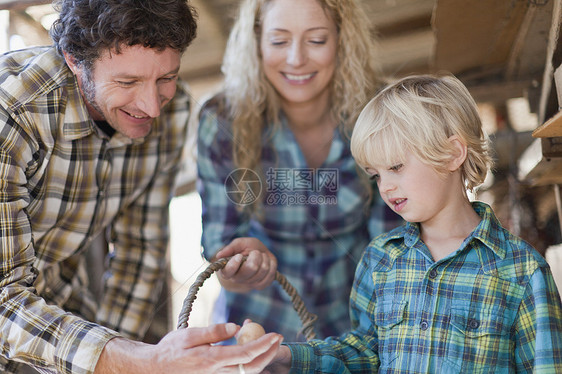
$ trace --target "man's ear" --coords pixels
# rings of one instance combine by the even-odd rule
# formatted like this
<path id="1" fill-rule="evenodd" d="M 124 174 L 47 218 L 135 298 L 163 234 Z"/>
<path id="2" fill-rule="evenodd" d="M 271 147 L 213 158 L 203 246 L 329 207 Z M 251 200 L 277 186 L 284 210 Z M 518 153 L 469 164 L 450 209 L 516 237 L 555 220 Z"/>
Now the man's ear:
<path id="1" fill-rule="evenodd" d="M 452 172 L 460 168 L 466 159 L 467 157 L 467 146 L 461 139 L 458 135 L 451 135 L 448 140 L 451 142 L 452 147 L 452 151 L 451 158 L 448 164 L 448 170 Z"/>
<path id="2" fill-rule="evenodd" d="M 78 75 L 80 71 L 79 66 L 75 58 L 70 54 L 65 51 L 63 51 L 63 55 L 66 63 L 72 72 L 76 75 Z"/>

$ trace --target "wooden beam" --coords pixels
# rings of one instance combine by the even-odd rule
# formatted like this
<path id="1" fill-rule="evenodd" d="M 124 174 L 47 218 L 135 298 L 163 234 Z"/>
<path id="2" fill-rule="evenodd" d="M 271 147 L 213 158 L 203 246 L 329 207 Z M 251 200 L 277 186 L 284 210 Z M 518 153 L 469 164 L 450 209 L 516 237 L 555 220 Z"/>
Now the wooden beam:
<path id="1" fill-rule="evenodd" d="M 511 49 L 510 55 L 508 59 L 505 76 L 507 80 L 512 80 L 514 77 L 519 58 L 524 48 L 525 40 L 528 34 L 531 27 L 532 21 L 535 15 L 536 11 L 536 6 L 530 5 L 527 10 Z"/>
<path id="2" fill-rule="evenodd" d="M 43 5 L 52 3 L 52 0 L 0 0 L 0 10 L 23 10 L 30 6 Z"/>
<path id="3" fill-rule="evenodd" d="M 434 33 L 428 26 L 427 28 L 418 30 L 402 35 L 384 38 L 381 38 L 379 43 L 381 52 L 381 62 L 384 73 L 389 76 L 399 76 L 408 73 L 416 72 L 417 73 L 423 73 L 427 71 L 434 47 L 435 43 Z"/>
<path id="4" fill-rule="evenodd" d="M 491 1 L 438 0 L 433 19 L 433 25 L 437 40 L 435 52 L 434 69 L 439 70 L 446 70 L 456 74 L 488 66 L 505 66 L 509 57 L 512 45 L 518 34 L 518 30 L 524 19 L 528 5 L 526 1 L 497 0 Z"/>
<path id="5" fill-rule="evenodd" d="M 556 184 L 552 187 L 554 187 L 555 198 L 558 216 L 560 228 L 560 229 L 562 233 L 562 202 L 560 190 L 560 185 Z"/>
<path id="6" fill-rule="evenodd" d="M 192 0 L 192 4 L 198 11 L 199 16 L 197 37 L 182 56 L 180 72 L 180 76 L 188 80 L 196 78 L 200 76 L 219 75 L 224 51 L 226 44 L 226 36 L 222 33 L 222 29 L 220 23 L 220 17 L 216 14 L 211 12 L 206 4 L 206 0 Z"/>
<path id="7" fill-rule="evenodd" d="M 532 80 L 521 80 L 523 81 L 501 82 L 493 82 L 482 84 L 476 84 L 474 85 L 469 82 L 465 82 L 468 89 L 476 102 L 500 103 L 504 103 L 508 100 L 514 98 L 525 97 L 526 91 L 532 84 Z"/>
<path id="8" fill-rule="evenodd" d="M 533 132 L 533 137 L 538 137 L 519 160 L 520 179 L 535 185 L 562 184 L 562 113 L 559 111 Z M 554 73 L 562 67 L 562 40 L 560 36 L 562 21 L 562 0 L 553 0 L 552 21 L 548 41 L 538 114 L 539 124 L 543 123 L 549 112 L 547 105 L 553 95 L 552 88 L 553 81 L 558 89 L 558 106 L 562 105 L 560 101 L 561 89 L 559 81 L 561 77 L 560 72 Z"/>
<path id="9" fill-rule="evenodd" d="M 548 141 L 548 137 L 544 139 L 535 139 L 531 145 L 526 149 L 518 161 L 518 168 L 519 170 L 518 179 L 532 186 L 542 186 L 556 184 L 562 184 L 562 158 L 558 157 L 548 158 L 543 156 L 544 141 Z"/>
<path id="10" fill-rule="evenodd" d="M 538 113 L 539 123 L 543 123 L 547 116 L 547 103 L 551 93 L 554 70 L 557 65 L 555 65 L 553 60 L 557 49 L 562 47 L 559 47 L 559 42 L 561 25 L 562 9 L 562 0 L 554 0 L 554 3 L 552 17 L 552 22 L 548 39 L 548 43 L 545 68 L 543 78 L 541 95 Z"/>
<path id="11" fill-rule="evenodd" d="M 10 33 L 19 35 L 27 46 L 52 45 L 52 39 L 50 38 L 48 30 L 45 29 L 42 24 L 28 13 L 24 11 L 12 11 L 10 15 Z"/>
<path id="12" fill-rule="evenodd" d="M 384 1 L 362 0 L 361 4 L 368 15 L 373 27 L 378 31 L 389 30 L 393 29 L 398 25 L 402 25 L 402 29 L 395 32 L 397 34 L 406 32 L 414 25 L 408 24 L 413 20 L 424 19 L 428 21 L 423 26 L 430 26 L 430 21 L 436 0 L 400 0 Z"/>
<path id="13" fill-rule="evenodd" d="M 549 119 L 543 124 L 536 128 L 533 132 L 533 137 L 541 138 L 550 137 L 562 137 L 562 111 L 559 110 L 556 114 Z M 560 65 L 555 71 L 553 75 L 556 89 L 559 107 L 560 109 L 562 106 L 562 65 Z"/>
<path id="14" fill-rule="evenodd" d="M 534 130 L 533 137 L 539 138 L 562 137 L 562 112 L 558 112 L 557 114 L 552 117 L 543 124 Z"/>
<path id="15" fill-rule="evenodd" d="M 544 69 L 546 52 L 548 43 L 545 35 L 548 35 L 552 21 L 553 1 L 543 2 L 530 1 L 524 18 L 513 43 L 504 76 L 507 81 L 516 80 L 531 76 L 542 77 Z"/>

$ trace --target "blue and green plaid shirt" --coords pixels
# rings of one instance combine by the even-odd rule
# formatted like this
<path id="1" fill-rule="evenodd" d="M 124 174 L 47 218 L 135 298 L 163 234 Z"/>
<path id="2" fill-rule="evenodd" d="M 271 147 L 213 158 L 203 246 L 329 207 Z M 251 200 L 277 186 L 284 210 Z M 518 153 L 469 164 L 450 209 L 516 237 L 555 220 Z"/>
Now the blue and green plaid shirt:
<path id="1" fill-rule="evenodd" d="M 292 372 L 297 373 L 502 373 L 528 372 L 541 373 L 562 373 L 562 314 L 559 294 L 547 263 L 532 247 L 503 228 L 487 204 L 476 202 L 472 205 L 483 220 L 455 252 L 439 261 L 433 261 L 428 249 L 420 238 L 419 225 L 409 223 L 374 239 L 367 249 L 358 267 L 350 300 L 351 319 L 353 328 L 349 333 L 323 341 L 315 340 L 307 344 L 289 344 L 293 355 Z"/>
<path id="2" fill-rule="evenodd" d="M 232 131 L 230 122 L 218 116 L 216 106 L 207 104 L 202 111 L 199 127 L 198 156 L 199 189 L 203 204 L 203 229 L 202 242 L 206 257 L 210 258 L 221 248 L 237 237 L 251 236 L 260 238 L 278 259 L 278 269 L 298 291 L 309 311 L 322 316 L 316 326 L 318 335 L 324 337 L 349 331 L 348 303 L 355 269 L 365 247 L 373 236 L 396 226 L 401 222 L 400 218 L 387 208 L 375 190 L 373 207 L 366 207 L 366 189 L 359 179 L 357 167 L 351 155 L 348 141 L 336 129 L 327 160 L 319 169 L 309 168 L 294 136 L 284 120 L 281 127 L 272 133 L 269 127 L 263 136 L 264 142 L 261 163 L 262 173 L 237 174 L 232 158 Z M 282 333 L 288 339 L 295 339 L 302 324 L 293 308 L 290 298 L 277 283 L 264 290 L 241 294 L 226 292 L 226 313 L 216 315 L 215 322 L 226 320 L 240 323 L 249 318 L 262 324 L 266 330 Z M 263 202 L 263 219 L 247 216 L 236 209 L 238 200 L 251 198 L 258 193 Z M 261 189 L 251 190 L 258 182 L 256 177 L 260 178 Z"/>

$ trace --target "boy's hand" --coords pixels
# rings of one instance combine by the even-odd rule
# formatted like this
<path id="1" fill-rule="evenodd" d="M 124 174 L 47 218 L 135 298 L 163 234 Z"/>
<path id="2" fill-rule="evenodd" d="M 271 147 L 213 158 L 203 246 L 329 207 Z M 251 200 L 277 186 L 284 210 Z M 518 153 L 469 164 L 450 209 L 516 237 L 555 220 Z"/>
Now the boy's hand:
<path id="1" fill-rule="evenodd" d="M 268 366 L 264 370 L 261 374 L 282 374 L 289 373 L 291 366 L 292 357 L 290 349 L 286 346 L 281 345 L 276 355 Z"/>

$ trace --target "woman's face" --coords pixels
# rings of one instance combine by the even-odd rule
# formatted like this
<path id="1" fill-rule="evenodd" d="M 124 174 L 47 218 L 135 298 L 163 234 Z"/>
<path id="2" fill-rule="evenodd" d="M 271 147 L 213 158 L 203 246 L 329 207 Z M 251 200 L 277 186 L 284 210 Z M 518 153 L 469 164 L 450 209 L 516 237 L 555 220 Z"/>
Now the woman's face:
<path id="1" fill-rule="evenodd" d="M 285 105 L 298 104 L 315 104 L 322 100 L 326 102 L 329 95 L 329 84 L 335 71 L 338 34 L 336 24 L 316 0 L 273 0 L 264 11 L 261 39 L 261 51 L 265 75 L 280 95 Z"/>

